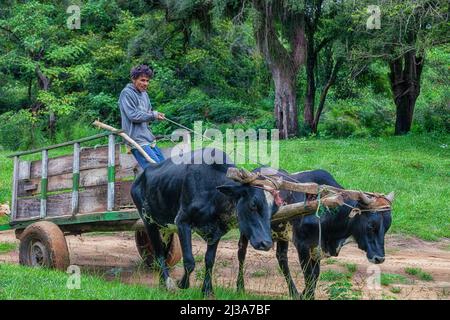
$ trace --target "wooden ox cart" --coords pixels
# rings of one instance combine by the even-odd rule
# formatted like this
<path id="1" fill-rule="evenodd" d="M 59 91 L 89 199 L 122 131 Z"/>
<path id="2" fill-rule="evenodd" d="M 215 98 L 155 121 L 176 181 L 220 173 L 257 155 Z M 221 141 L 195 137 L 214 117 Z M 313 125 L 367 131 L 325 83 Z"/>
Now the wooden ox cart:
<path id="1" fill-rule="evenodd" d="M 40 265 L 66 270 L 70 263 L 69 255 L 65 235 L 97 231 L 113 231 L 134 230 L 138 252 L 148 265 L 153 265 L 153 249 L 130 195 L 131 186 L 139 168 L 133 155 L 121 152 L 121 145 L 115 142 L 115 134 L 122 134 L 114 128 L 113 133 L 104 133 L 78 140 L 34 150 L 12 154 L 14 161 L 11 216 L 8 224 L 0 225 L 0 231 L 14 229 L 17 237 L 20 241 L 20 264 L 33 266 Z M 289 220 L 296 216 L 316 213 L 320 206 L 335 207 L 343 204 L 344 199 L 348 198 L 360 201 L 373 210 L 384 210 L 384 204 L 379 205 L 377 200 L 386 197 L 381 194 L 351 190 L 345 190 L 313 183 L 290 182 L 282 177 L 260 175 L 236 168 L 230 168 L 227 174 L 229 178 L 244 183 L 255 185 L 272 191 L 282 189 L 319 196 L 304 203 L 282 205 L 272 219 L 276 223 Z M 167 262 L 171 267 L 181 259 L 181 253 L 179 240 L 176 233 L 168 237 L 169 251 Z M 73 145 L 73 154 L 49 158 L 48 150 Z M 81 148 L 81 143 L 108 137 L 108 145 L 94 148 Z M 41 153 L 41 159 L 34 161 L 22 161 L 20 156 Z M 162 148 L 163 155 L 169 156 L 171 148 Z M 113 127 L 103 126 L 108 129 Z"/>
<path id="2" fill-rule="evenodd" d="M 115 135 L 111 133 L 104 133 L 85 138 L 39 149 L 16 153 L 9 156 L 13 158 L 14 164 L 10 222 L 0 226 L 0 231 L 14 229 L 16 236 L 20 241 L 19 256 L 20 264 L 32 266 L 45 266 L 66 270 L 70 263 L 69 253 L 65 237 L 67 235 L 101 231 L 117 231 L 134 230 L 138 252 L 147 264 L 151 265 L 153 261 L 153 249 L 130 195 L 130 188 L 139 169 L 133 155 L 121 152 L 121 144 L 115 143 Z M 174 233 L 169 240 L 170 249 L 167 261 L 171 267 L 181 259 L 181 252 L 178 236 Z M 47 151 L 73 145 L 73 154 L 49 158 Z M 83 143 L 108 137 L 108 144 L 100 147 L 82 147 Z M 40 160 L 26 161 L 20 158 L 31 154 L 41 154 Z M 162 152 L 167 156 L 172 148 L 163 148 Z"/>

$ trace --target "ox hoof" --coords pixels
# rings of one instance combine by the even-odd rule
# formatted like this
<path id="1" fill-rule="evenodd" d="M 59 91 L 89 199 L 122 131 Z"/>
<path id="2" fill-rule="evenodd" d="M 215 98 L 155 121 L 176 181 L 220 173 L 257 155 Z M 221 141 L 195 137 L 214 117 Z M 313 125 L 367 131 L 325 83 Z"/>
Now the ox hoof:
<path id="1" fill-rule="evenodd" d="M 177 290 L 178 289 L 176 284 L 174 280 L 170 277 L 166 279 L 166 286 L 167 290 L 173 292 Z"/>

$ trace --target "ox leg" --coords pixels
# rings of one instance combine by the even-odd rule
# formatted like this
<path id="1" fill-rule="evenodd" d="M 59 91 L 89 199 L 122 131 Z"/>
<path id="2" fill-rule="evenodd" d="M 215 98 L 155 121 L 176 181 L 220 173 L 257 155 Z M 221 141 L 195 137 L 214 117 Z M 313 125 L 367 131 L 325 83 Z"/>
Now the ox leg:
<path id="1" fill-rule="evenodd" d="M 184 274 L 181 280 L 179 281 L 178 286 L 183 289 L 189 288 L 190 282 L 189 284 L 190 275 L 193 271 L 195 267 L 195 261 L 192 252 L 192 239 L 191 237 L 192 233 L 190 225 L 186 223 L 180 223 L 177 225 L 178 229 L 178 233 L 180 240 L 182 250 L 184 267 Z"/>
<path id="2" fill-rule="evenodd" d="M 239 267 L 237 281 L 237 291 L 240 292 L 244 292 L 245 290 L 244 277 L 244 265 L 248 244 L 248 240 L 242 233 L 240 236 L 238 247 L 238 255 Z"/>
<path id="3" fill-rule="evenodd" d="M 202 292 L 204 296 L 214 296 L 214 294 L 212 284 L 212 274 L 218 245 L 219 241 L 215 242 L 217 243 L 212 244 L 208 244 L 207 249 L 205 256 L 205 276 L 202 289 Z"/>
<path id="4" fill-rule="evenodd" d="M 155 224 L 149 224 L 145 223 L 145 226 L 153 247 L 155 256 L 155 262 L 160 270 L 160 285 L 165 287 L 169 290 L 174 290 L 176 287 L 173 281 L 169 275 L 169 269 L 165 261 L 166 260 L 164 242 L 163 244 L 158 226 Z"/>
<path id="5" fill-rule="evenodd" d="M 284 276 L 288 286 L 289 290 L 289 295 L 293 298 L 297 298 L 299 297 L 297 289 L 292 279 L 288 264 L 288 254 L 287 256 L 288 251 L 289 243 L 288 241 L 278 240 L 277 242 L 276 257 L 278 261 L 281 270 Z"/>
<path id="6" fill-rule="evenodd" d="M 315 291 L 317 283 L 318 278 L 320 273 L 320 261 L 315 260 L 311 257 L 309 248 L 301 245 L 298 249 L 300 262 L 303 271 L 305 282 L 305 288 L 302 293 L 301 298 L 307 300 L 315 300 Z"/>

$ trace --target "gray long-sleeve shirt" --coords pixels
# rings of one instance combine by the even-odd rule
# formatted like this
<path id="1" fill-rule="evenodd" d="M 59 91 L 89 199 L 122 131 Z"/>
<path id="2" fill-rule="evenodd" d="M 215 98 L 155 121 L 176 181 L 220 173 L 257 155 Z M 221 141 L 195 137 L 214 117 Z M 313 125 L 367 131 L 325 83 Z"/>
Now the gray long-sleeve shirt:
<path id="1" fill-rule="evenodd" d="M 152 143 L 155 139 L 155 137 L 150 130 L 148 124 L 156 119 L 158 112 L 152 111 L 152 107 L 147 92 L 141 92 L 136 89 L 134 85 L 130 83 L 122 90 L 118 101 L 121 114 L 121 123 L 123 131 L 140 145 L 146 145 Z"/>

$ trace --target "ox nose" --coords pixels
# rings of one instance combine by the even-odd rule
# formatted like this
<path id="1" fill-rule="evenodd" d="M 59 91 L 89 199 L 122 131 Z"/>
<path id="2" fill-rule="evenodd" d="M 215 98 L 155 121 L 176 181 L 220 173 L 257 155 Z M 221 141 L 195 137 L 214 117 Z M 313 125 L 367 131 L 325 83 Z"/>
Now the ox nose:
<path id="1" fill-rule="evenodd" d="M 268 251 L 272 246 L 272 241 L 263 241 L 259 242 L 256 248 L 257 250 L 261 250 Z"/>
<path id="2" fill-rule="evenodd" d="M 375 264 L 380 264 L 384 262 L 385 260 L 385 258 L 380 256 L 374 256 L 373 261 L 374 259 Z"/>

